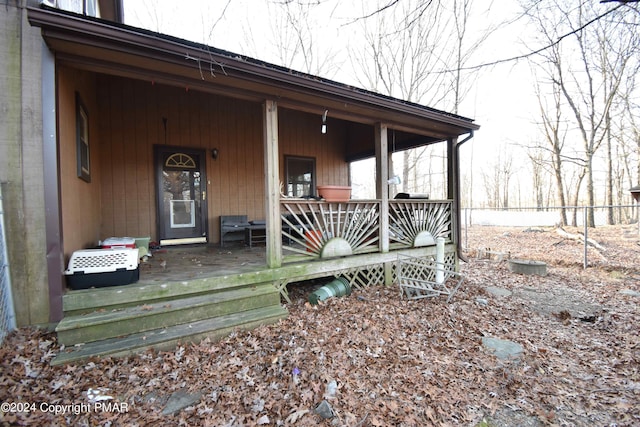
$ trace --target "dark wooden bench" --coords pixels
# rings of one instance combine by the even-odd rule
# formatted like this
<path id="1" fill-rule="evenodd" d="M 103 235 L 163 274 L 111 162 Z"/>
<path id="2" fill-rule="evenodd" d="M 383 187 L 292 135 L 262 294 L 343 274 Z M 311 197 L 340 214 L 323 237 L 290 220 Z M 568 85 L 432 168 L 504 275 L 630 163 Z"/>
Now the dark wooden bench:
<path id="1" fill-rule="evenodd" d="M 245 234 L 245 227 L 252 225 L 248 221 L 247 215 L 220 215 L 220 246 L 223 247 L 225 240 L 232 241 L 244 240 Z"/>

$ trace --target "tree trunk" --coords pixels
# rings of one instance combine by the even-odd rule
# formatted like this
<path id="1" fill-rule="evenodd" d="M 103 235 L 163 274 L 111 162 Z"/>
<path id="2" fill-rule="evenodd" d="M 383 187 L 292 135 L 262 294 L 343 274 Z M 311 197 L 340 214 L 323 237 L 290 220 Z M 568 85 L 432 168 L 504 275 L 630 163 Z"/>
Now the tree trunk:
<path id="1" fill-rule="evenodd" d="M 611 225 L 615 224 L 614 215 L 613 201 L 614 185 L 612 153 L 611 128 L 611 118 L 609 113 L 607 113 L 605 121 L 606 131 L 606 140 L 607 162 L 607 172 L 606 193 L 606 204 L 608 205 L 607 212 L 607 224 Z"/>
<path id="2" fill-rule="evenodd" d="M 553 163 L 554 168 L 554 174 L 556 186 L 556 191 L 559 205 L 562 207 L 567 206 L 565 195 L 564 184 L 562 172 L 561 168 L 562 162 L 561 157 L 559 152 L 554 152 L 553 154 L 555 159 Z M 561 225 L 566 226 L 567 224 L 567 215 L 565 209 L 561 209 L 560 213 L 560 217 Z"/>
<path id="3" fill-rule="evenodd" d="M 573 197 L 571 201 L 572 206 L 576 207 L 578 204 L 580 190 L 582 181 L 586 174 L 586 167 L 580 172 Z M 577 221 L 577 213 L 578 209 L 573 207 L 572 221 L 570 225 L 577 226 L 578 222 Z"/>

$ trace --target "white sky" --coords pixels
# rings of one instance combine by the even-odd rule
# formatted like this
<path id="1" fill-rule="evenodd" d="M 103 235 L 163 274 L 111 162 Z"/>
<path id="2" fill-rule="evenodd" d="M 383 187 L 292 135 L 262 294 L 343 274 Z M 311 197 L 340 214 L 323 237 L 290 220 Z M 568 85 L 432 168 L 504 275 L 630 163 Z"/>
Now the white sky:
<path id="1" fill-rule="evenodd" d="M 273 29 L 263 23 L 269 15 L 269 3 L 265 0 L 233 0 L 224 12 L 224 19 L 217 22 L 227 1 L 218 0 L 213 1 L 201 0 L 125 0 L 125 19 L 128 24 L 166 33 L 271 62 L 278 64 L 278 58 L 272 56 L 274 39 Z M 504 135 L 503 125 L 514 122 L 529 121 L 530 112 L 520 110 L 531 94 L 525 60 L 517 64 L 509 63 L 486 69 L 465 102 L 460 114 L 475 119 L 483 127 L 481 133 Z M 345 25 L 363 13 L 348 6 L 349 2 L 337 0 L 333 2 L 322 2 L 313 9 L 318 32 L 313 42 L 327 44 L 327 49 L 334 53 L 340 68 L 323 76 L 348 84 L 357 84 L 351 73 L 350 68 L 340 57 L 346 53 L 346 47 L 354 31 L 358 30 L 358 25 Z M 524 48 L 518 40 L 523 33 L 521 25 L 517 23 L 493 35 L 477 55 L 474 64 L 493 61 L 521 54 Z M 499 22 L 517 14 L 517 2 L 501 2 L 500 7 L 494 7 L 488 19 Z M 508 131 L 508 138 L 518 138 L 512 131 Z M 210 30 L 215 23 L 215 31 Z M 512 126 L 516 130 L 522 126 Z M 505 116 L 511 120 L 502 120 Z"/>
<path id="2" fill-rule="evenodd" d="M 279 59 L 268 54 L 273 51 L 274 29 L 264 23 L 269 16 L 269 6 L 267 0 L 233 0 L 224 12 L 225 19 L 217 22 L 227 1 L 185 0 L 178 2 L 174 0 L 125 0 L 125 23 L 203 43 L 277 64 Z M 537 129 L 532 124 L 537 116 L 536 106 L 526 60 L 499 65 L 484 69 L 460 108 L 460 114 L 474 119 L 481 127 L 472 140 L 463 147 L 463 160 L 469 161 L 473 149 L 473 168 L 476 174 L 480 167 L 490 167 L 498 153 L 504 153 L 510 144 L 528 145 L 534 140 Z M 349 2 L 338 0 L 325 3 L 314 10 L 314 18 L 320 35 L 313 38 L 326 44 L 326 49 L 331 51 L 338 64 L 326 77 L 348 84 L 357 85 L 345 56 L 347 43 L 355 38 L 353 32 L 358 29 L 358 25 L 344 25 L 355 17 L 361 16 L 362 12 L 345 7 Z M 472 64 L 491 62 L 519 55 L 526 50 L 520 39 L 528 35 L 521 23 L 516 22 L 493 34 L 478 53 Z M 509 19 L 518 13 L 517 2 L 498 1 L 500 7 L 494 6 L 486 20 L 496 23 Z M 516 154 L 513 159 L 515 164 L 521 162 L 519 169 L 528 168 L 529 162 L 523 154 Z M 473 186 L 480 187 L 480 179 L 476 176 Z M 215 22 L 215 32 L 210 30 Z"/>

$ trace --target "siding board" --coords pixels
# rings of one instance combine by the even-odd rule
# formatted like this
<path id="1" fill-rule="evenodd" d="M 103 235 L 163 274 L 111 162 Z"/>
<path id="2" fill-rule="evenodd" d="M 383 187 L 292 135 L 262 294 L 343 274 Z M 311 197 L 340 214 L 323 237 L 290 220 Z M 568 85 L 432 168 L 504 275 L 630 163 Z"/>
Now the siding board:
<path id="1" fill-rule="evenodd" d="M 153 191 L 150 185 L 152 174 L 150 158 L 150 153 L 146 146 L 143 142 L 148 140 L 148 126 L 145 105 L 147 101 L 148 87 L 145 85 L 135 85 L 133 98 L 134 106 L 133 116 L 135 121 L 135 133 L 131 145 L 135 151 L 136 163 L 133 167 L 134 173 L 134 187 L 137 203 L 135 215 L 136 220 L 135 229 L 141 233 L 137 237 L 150 236 L 152 230 L 150 218 L 150 210 L 144 207 L 151 205 L 155 200 L 150 197 Z"/>
<path id="2" fill-rule="evenodd" d="M 132 232 L 139 229 L 139 224 L 138 220 L 139 212 L 139 202 L 137 189 L 140 184 L 136 181 L 138 160 L 136 156 L 135 142 L 136 138 L 136 119 L 135 88 L 131 79 L 124 82 L 122 96 L 123 102 L 121 111 L 123 124 L 122 146 L 123 158 L 123 177 L 124 181 L 123 186 L 124 196 L 123 211 L 118 214 L 123 218 L 125 225 L 125 236 L 136 236 Z"/>
<path id="3" fill-rule="evenodd" d="M 211 242 L 219 241 L 219 215 L 245 214 L 251 219 L 265 219 L 264 154 L 262 127 L 262 104 L 255 103 L 149 82 L 64 69 L 72 80 L 74 73 L 94 77 L 94 84 L 87 89 L 99 100 L 90 111 L 100 142 L 93 147 L 96 186 L 91 186 L 99 201 L 97 219 L 80 232 L 86 241 L 113 236 L 150 236 L 157 241 L 156 210 L 156 188 L 153 159 L 153 145 L 160 144 L 205 149 L 206 157 L 209 238 Z M 344 159 L 345 124 L 339 121 L 331 123 L 328 134 L 320 134 L 320 117 L 281 108 L 279 112 L 280 176 L 284 182 L 284 155 L 302 155 L 316 158 L 318 184 L 348 185 L 348 166 Z M 82 212 L 82 203 L 69 196 L 77 178 L 75 174 L 75 152 L 69 148 L 62 153 L 61 163 L 69 165 L 63 171 L 63 217 L 66 224 L 77 220 L 78 212 Z M 75 120 L 61 120 L 62 133 L 70 133 Z M 70 240 L 68 246 L 65 238 L 65 255 L 77 249 L 77 239 Z M 210 153 L 213 148 L 219 149 L 219 159 L 213 160 Z M 166 118 L 166 134 L 163 119 Z"/>
<path id="4" fill-rule="evenodd" d="M 125 159 L 125 150 L 124 133 L 126 129 L 126 123 L 124 119 L 124 111 L 125 105 L 124 92 L 125 90 L 124 81 L 117 85 L 111 84 L 110 94 L 113 100 L 113 107 L 111 113 L 112 118 L 113 118 L 110 129 L 111 144 L 113 148 L 112 153 L 112 163 L 111 176 L 113 184 L 113 222 L 115 235 L 120 236 L 127 236 L 126 217 L 127 214 L 125 185 L 126 177 L 126 169 L 124 165 Z"/>
<path id="5" fill-rule="evenodd" d="M 115 227 L 113 221 L 114 217 L 113 210 L 113 200 L 114 196 L 113 191 L 112 172 L 112 146 L 109 135 L 112 123 L 114 119 L 113 114 L 112 100 L 110 96 L 110 84 L 100 79 L 98 81 L 98 91 L 101 107 L 100 112 L 101 118 L 100 122 L 101 126 L 100 163 L 102 172 L 100 192 L 102 220 L 102 228 L 101 232 L 108 235 L 113 235 Z"/>
<path id="6" fill-rule="evenodd" d="M 59 123 L 58 140 L 61 192 L 61 206 L 63 210 L 62 227 L 65 262 L 72 251 L 96 245 L 98 239 L 101 222 L 100 195 L 100 167 L 99 163 L 101 143 L 100 137 L 101 131 L 97 98 L 95 91 L 95 75 L 84 73 L 64 67 L 60 67 L 57 74 Z M 81 180 L 77 175 L 76 124 L 76 92 L 79 93 L 87 110 L 89 121 L 91 184 Z"/>

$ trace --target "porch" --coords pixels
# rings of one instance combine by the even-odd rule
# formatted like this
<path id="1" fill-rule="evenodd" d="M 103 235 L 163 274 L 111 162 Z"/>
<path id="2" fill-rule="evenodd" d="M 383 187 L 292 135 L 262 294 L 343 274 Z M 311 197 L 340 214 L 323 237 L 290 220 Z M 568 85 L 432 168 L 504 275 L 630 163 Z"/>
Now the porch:
<path id="1" fill-rule="evenodd" d="M 180 342 L 220 337 L 237 328 L 251 328 L 264 323 L 276 322 L 288 314 L 281 301 L 289 301 L 288 288 L 298 282 L 343 275 L 354 289 L 395 282 L 395 265 L 399 254 L 424 257 L 435 256 L 435 247 L 429 239 L 444 237 L 447 242 L 445 250 L 446 262 L 454 264 L 456 260 L 456 248 L 451 239 L 452 231 L 451 202 L 419 200 L 409 201 L 389 201 L 389 234 L 393 249 L 384 253 L 378 249 L 383 243 L 378 236 L 387 234 L 380 231 L 381 201 L 352 201 L 345 203 L 299 201 L 283 201 L 282 224 L 289 224 L 282 233 L 283 252 L 291 252 L 280 267 L 267 268 L 266 245 L 248 246 L 241 242 L 226 246 L 210 245 L 164 247 L 155 251 L 147 261 L 140 264 L 140 280 L 136 283 L 124 286 L 68 291 L 63 297 L 64 317 L 56 329 L 59 341 L 67 347 L 66 351 L 57 356 L 53 363 L 62 364 L 94 356 L 121 356 L 152 347 L 158 349 L 168 348 Z"/>
<path id="2" fill-rule="evenodd" d="M 431 254 L 437 238 L 443 238 L 449 245 L 450 258 L 447 263 L 455 264 L 454 219 L 451 200 L 390 200 L 384 204 L 388 217 L 383 219 L 380 214 L 384 205 L 380 200 L 351 200 L 347 202 L 329 202 L 286 198 L 281 201 L 280 236 L 274 246 L 282 248 L 282 264 L 268 267 L 266 250 L 269 244 L 267 235 L 262 245 L 246 240 L 250 233 L 245 233 L 245 240 L 222 246 L 216 244 L 189 246 L 167 246 L 155 251 L 153 256 L 140 264 L 140 278 L 138 284 L 143 286 L 196 280 L 227 281 L 239 280 L 238 285 L 243 285 L 268 281 L 273 283 L 285 302 L 290 302 L 287 291 L 287 284 L 325 276 L 337 275 L 350 268 L 361 266 L 364 271 L 372 264 L 388 263 L 397 257 L 398 251 L 417 250 L 428 247 Z M 370 281 L 389 284 L 393 281 L 381 274 L 363 279 L 354 279 L 351 284 L 357 287 L 367 287 Z M 247 231 L 256 226 L 246 226 Z"/>
<path id="3" fill-rule="evenodd" d="M 288 301 L 287 287 L 296 282 L 341 275 L 355 287 L 393 283 L 398 254 L 422 257 L 434 256 L 436 238 L 445 238 L 445 262 L 455 263 L 459 242 L 459 149 L 480 127 L 464 117 L 291 70 L 215 48 L 42 6 L 28 9 L 29 24 L 41 28 L 43 41 L 43 111 L 56 111 L 43 125 L 43 167 L 46 222 L 48 321 L 58 323 L 58 338 L 68 349 L 55 360 L 55 364 L 96 355 L 124 355 L 147 347 L 166 348 L 178 342 L 223 335 L 235 328 L 250 328 L 288 315 L 280 300 Z M 244 216 L 255 225 L 247 230 L 264 232 L 254 247 L 228 250 L 210 246 L 189 249 L 172 247 L 143 264 L 139 283 L 119 287 L 68 291 L 61 271 L 73 253 L 111 236 L 149 236 L 153 241 L 176 244 L 201 242 L 222 243 L 221 217 Z M 438 166 L 430 178 L 438 200 L 395 200 L 393 154 L 427 146 L 438 149 L 437 162 L 425 155 L 425 162 Z M 352 186 L 352 163 L 372 159 L 370 200 L 316 201 L 321 186 Z M 417 182 L 401 191 L 429 192 Z M 31 306 L 45 308 L 39 300 Z"/>

